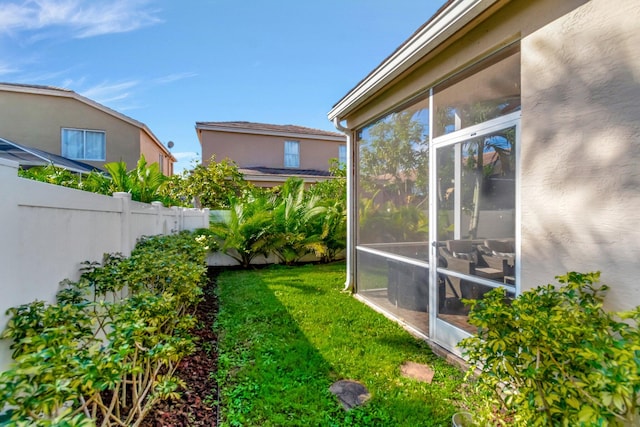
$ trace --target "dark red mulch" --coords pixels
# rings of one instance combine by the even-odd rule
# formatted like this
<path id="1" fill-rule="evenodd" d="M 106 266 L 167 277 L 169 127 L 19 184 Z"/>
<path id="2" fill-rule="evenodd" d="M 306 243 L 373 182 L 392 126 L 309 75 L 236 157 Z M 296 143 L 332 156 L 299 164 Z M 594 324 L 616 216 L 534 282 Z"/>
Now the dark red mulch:
<path id="1" fill-rule="evenodd" d="M 217 425 L 217 408 L 215 404 L 217 397 L 217 385 L 214 377 L 217 366 L 217 337 L 213 329 L 213 325 L 218 308 L 218 301 L 214 292 L 216 284 L 217 271 L 209 268 L 209 282 L 204 291 L 204 299 L 198 306 L 195 314 L 199 321 L 198 326 L 193 333 L 199 338 L 196 344 L 196 352 L 182 360 L 176 371 L 176 375 L 186 383 L 186 389 L 181 390 L 181 399 L 177 401 L 161 402 L 154 407 L 142 423 L 140 427 L 165 427 L 204 426 L 211 427 Z"/>

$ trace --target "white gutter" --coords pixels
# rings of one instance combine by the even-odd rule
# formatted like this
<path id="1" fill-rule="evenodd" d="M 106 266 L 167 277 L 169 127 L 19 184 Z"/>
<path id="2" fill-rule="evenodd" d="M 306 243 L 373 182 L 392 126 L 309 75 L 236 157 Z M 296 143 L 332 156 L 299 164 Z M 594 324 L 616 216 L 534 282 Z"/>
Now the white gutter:
<path id="1" fill-rule="evenodd" d="M 369 98 L 394 79 L 404 72 L 454 34 L 472 21 L 494 4 L 501 0 L 455 0 L 450 5 L 435 16 L 422 28 L 402 45 L 335 105 L 328 114 L 328 118 L 335 123 L 340 121 L 348 114 L 364 103 Z"/>
<path id="2" fill-rule="evenodd" d="M 347 212 L 346 271 L 346 278 L 343 290 L 352 292 L 354 289 L 355 279 L 354 275 L 355 249 L 355 225 L 354 221 L 355 209 L 356 204 L 354 198 L 355 193 L 354 188 L 355 181 L 354 178 L 354 151 L 352 144 L 351 130 L 341 125 L 337 118 L 333 118 L 333 123 L 335 127 L 346 135 L 347 158 L 346 171 L 346 206 Z"/>

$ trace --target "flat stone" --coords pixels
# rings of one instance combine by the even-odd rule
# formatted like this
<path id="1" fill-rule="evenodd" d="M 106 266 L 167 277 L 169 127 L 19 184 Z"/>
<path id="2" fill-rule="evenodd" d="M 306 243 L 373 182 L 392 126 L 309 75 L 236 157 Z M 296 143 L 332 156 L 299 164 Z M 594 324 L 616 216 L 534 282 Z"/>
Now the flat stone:
<path id="1" fill-rule="evenodd" d="M 433 379 L 435 373 L 430 367 L 426 365 L 408 361 L 404 363 L 401 367 L 401 372 L 403 376 L 417 380 L 422 382 L 431 383 Z"/>
<path id="2" fill-rule="evenodd" d="M 331 385 L 329 389 L 331 393 L 337 396 L 346 411 L 354 407 L 364 404 L 371 396 L 366 387 L 358 381 L 350 380 L 339 380 Z"/>

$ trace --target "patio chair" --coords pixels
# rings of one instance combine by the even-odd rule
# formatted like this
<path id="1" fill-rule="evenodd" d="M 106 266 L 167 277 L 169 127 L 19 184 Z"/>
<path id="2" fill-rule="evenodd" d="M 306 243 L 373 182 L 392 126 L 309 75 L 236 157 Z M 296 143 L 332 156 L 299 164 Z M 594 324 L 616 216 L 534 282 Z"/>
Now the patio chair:
<path id="1" fill-rule="evenodd" d="M 503 279 L 504 275 L 502 270 L 490 267 L 485 261 L 474 243 L 470 240 L 448 240 L 444 246 L 439 246 L 440 265 L 450 270 L 469 275 L 473 275 L 495 280 Z M 479 299 L 492 288 L 452 276 L 446 276 L 444 289 L 440 299 L 441 312 L 450 311 L 457 311 L 459 315 L 468 313 L 468 308 L 462 306 L 461 299 Z"/>
<path id="2" fill-rule="evenodd" d="M 484 261 L 492 268 L 500 270 L 503 272 L 503 276 L 514 276 L 515 267 L 515 248 L 513 239 L 488 239 L 484 241 L 484 245 L 479 246 L 478 249 L 481 254 Z"/>

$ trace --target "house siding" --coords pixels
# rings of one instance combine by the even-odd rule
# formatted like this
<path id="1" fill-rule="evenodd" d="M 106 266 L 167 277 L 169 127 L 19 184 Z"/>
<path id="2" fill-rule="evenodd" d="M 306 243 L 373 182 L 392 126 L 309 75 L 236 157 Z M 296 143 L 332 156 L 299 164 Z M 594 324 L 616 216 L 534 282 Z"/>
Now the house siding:
<path id="1" fill-rule="evenodd" d="M 143 131 L 139 131 L 139 137 L 141 150 L 141 154 L 144 155 L 148 164 L 159 163 L 161 170 L 164 174 L 169 176 L 173 174 L 173 162 L 168 155 L 158 148 L 157 144 Z M 160 156 L 162 156 L 162 160 L 160 163 Z"/>
<path id="2" fill-rule="evenodd" d="M 592 0 L 524 37 L 522 43 L 522 118 L 521 191 L 523 276 L 529 286 L 550 282 L 555 274 L 567 271 L 602 270 L 602 281 L 612 286 L 607 302 L 612 309 L 627 309 L 640 304 L 640 288 L 636 285 L 640 272 L 640 159 L 640 57 L 637 50 L 640 45 L 640 3 L 634 0 Z"/>
<path id="3" fill-rule="evenodd" d="M 201 140 L 203 160 L 205 163 L 215 154 L 217 162 L 227 158 L 234 160 L 241 167 L 251 167 L 260 166 L 274 168 L 284 168 L 284 140 L 290 140 L 300 142 L 300 169 L 312 169 L 328 171 L 329 167 L 329 159 L 338 157 L 338 147 L 346 141 L 321 140 L 294 136 L 288 136 L 262 135 L 232 132 L 201 130 Z"/>

